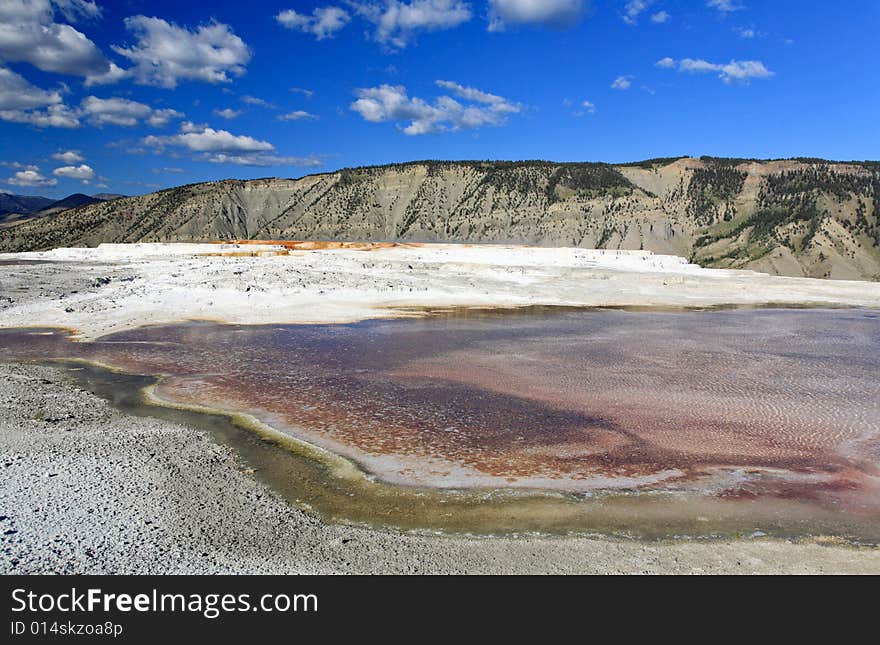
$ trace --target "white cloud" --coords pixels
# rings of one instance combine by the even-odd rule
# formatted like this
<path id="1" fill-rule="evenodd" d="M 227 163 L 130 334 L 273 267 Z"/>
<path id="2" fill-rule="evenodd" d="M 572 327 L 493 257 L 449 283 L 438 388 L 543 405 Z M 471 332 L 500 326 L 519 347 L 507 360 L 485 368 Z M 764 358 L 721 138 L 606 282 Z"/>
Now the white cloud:
<path id="1" fill-rule="evenodd" d="M 165 109 L 154 109 L 147 121 L 150 126 L 155 127 L 163 127 L 168 124 L 171 120 L 183 118 L 186 114 L 173 109 L 167 108 Z"/>
<path id="2" fill-rule="evenodd" d="M 21 76 L 4 67 L 0 67 L 0 120 L 11 122 L 28 124 L 37 127 L 50 127 L 73 128 L 80 127 L 79 115 L 62 103 L 61 92 L 44 90 L 33 85 Z"/>
<path id="3" fill-rule="evenodd" d="M 746 28 L 740 27 L 738 28 L 734 28 L 734 32 L 738 34 L 742 38 L 747 39 L 751 39 L 755 38 L 758 34 L 754 28 Z"/>
<path id="4" fill-rule="evenodd" d="M 414 38 L 416 33 L 422 31 L 436 31 L 450 29 L 470 20 L 472 16 L 469 4 L 460 0 L 412 0 L 408 2 L 397 0 L 384 0 L 384 2 L 350 2 L 352 9 L 359 15 L 374 25 L 373 39 L 389 47 L 400 49 L 407 46 Z"/>
<path id="5" fill-rule="evenodd" d="M 16 172 L 13 176 L 5 180 L 8 184 L 20 186 L 43 186 L 41 187 L 54 186 L 57 184 L 57 180 L 53 178 L 47 178 L 40 173 L 36 167 L 29 167 L 28 169 Z"/>
<path id="6" fill-rule="evenodd" d="M 472 103 L 466 106 L 448 95 L 439 96 L 432 104 L 418 97 L 409 98 L 405 87 L 385 85 L 357 90 L 358 99 L 350 105 L 350 109 L 358 113 L 366 120 L 372 122 L 396 122 L 406 135 L 415 135 L 502 125 L 510 114 L 521 112 L 523 107 L 499 96 L 449 81 L 437 81 L 437 85 L 452 92 L 455 96 Z M 399 124 L 409 122 L 404 127 Z"/>
<path id="7" fill-rule="evenodd" d="M 66 19 L 72 22 L 76 22 L 78 18 L 95 19 L 101 17 L 101 8 L 96 4 L 94 0 L 52 0 L 52 4 L 64 15 Z"/>
<path id="8" fill-rule="evenodd" d="M 114 84 L 131 75 L 131 71 L 123 69 L 112 62 L 111 62 L 107 71 L 101 74 L 87 75 L 84 85 L 87 87 L 91 87 L 95 85 L 103 85 Z"/>
<path id="9" fill-rule="evenodd" d="M 312 167 L 323 165 L 323 161 L 316 157 L 303 157 L 281 156 L 269 154 L 250 154 L 246 155 L 238 154 L 214 153 L 204 155 L 203 159 L 212 163 L 223 164 L 231 164 L 249 166 L 269 167 L 272 166 L 289 166 Z"/>
<path id="10" fill-rule="evenodd" d="M 235 135 L 225 130 L 217 130 L 203 125 L 199 125 L 189 122 L 184 122 L 181 126 L 181 134 L 166 136 L 148 136 L 143 139 L 144 144 L 157 150 L 161 150 L 167 147 L 178 147 L 194 152 L 252 153 L 257 152 L 274 152 L 274 147 L 270 142 L 260 140 L 244 135 Z"/>
<path id="11" fill-rule="evenodd" d="M 230 120 L 236 118 L 242 114 L 242 110 L 234 110 L 230 108 L 226 108 L 221 110 L 217 109 L 213 110 L 215 114 L 225 119 Z"/>
<path id="12" fill-rule="evenodd" d="M 580 103 L 577 110 L 573 111 L 572 115 L 576 117 L 582 117 L 587 114 L 595 114 L 597 110 L 595 104 L 588 100 L 585 100 Z M 563 101 L 563 105 L 569 109 L 572 105 L 572 101 L 567 99 Z"/>
<path id="13" fill-rule="evenodd" d="M 616 90 L 628 90 L 631 86 L 631 81 L 633 77 L 628 75 L 617 77 L 612 83 L 610 87 Z"/>
<path id="14" fill-rule="evenodd" d="M 76 150 L 69 150 L 52 154 L 52 158 L 56 160 L 70 165 L 84 161 L 86 159 Z"/>
<path id="15" fill-rule="evenodd" d="M 4 67 L 0 67 L 0 110 L 24 110 L 43 107 L 61 103 L 62 99 L 59 91 L 47 91 L 33 85 L 20 75 Z"/>
<path id="16" fill-rule="evenodd" d="M 658 24 L 662 24 L 668 22 L 671 17 L 667 11 L 663 10 L 650 15 L 652 16 L 650 18 L 653 23 Z"/>
<path id="17" fill-rule="evenodd" d="M 56 176 L 66 178 L 79 180 L 85 183 L 94 180 L 97 176 L 94 170 L 89 166 L 85 164 L 82 164 L 78 166 L 66 166 L 57 168 L 52 172 Z"/>
<path id="18" fill-rule="evenodd" d="M 145 104 L 126 99 L 118 98 L 101 99 L 94 96 L 88 96 L 81 102 L 81 110 L 91 124 L 96 126 L 113 125 L 128 127 L 136 126 L 141 120 L 149 116 L 151 112 L 151 108 Z"/>
<path id="19" fill-rule="evenodd" d="M 738 11 L 744 9 L 745 6 L 735 0 L 707 0 L 706 5 L 719 11 L 719 12 L 726 13 Z"/>
<path id="20" fill-rule="evenodd" d="M 676 62 L 673 58 L 669 57 L 664 57 L 656 62 L 655 66 L 662 68 L 668 68 L 666 69 L 675 68 Z"/>
<path id="21" fill-rule="evenodd" d="M 271 103 L 261 98 L 245 95 L 241 99 L 245 104 L 269 108 L 275 107 Z"/>
<path id="22" fill-rule="evenodd" d="M 230 82 L 230 77 L 244 74 L 246 64 L 250 61 L 251 52 L 242 39 L 235 35 L 229 26 L 218 22 L 209 22 L 193 30 L 173 24 L 159 18 L 138 15 L 125 19 L 125 26 L 137 39 L 137 43 L 130 47 L 114 46 L 116 52 L 132 61 L 134 66 L 129 70 L 139 84 L 173 88 L 182 80 L 195 80 L 214 84 Z"/>
<path id="23" fill-rule="evenodd" d="M 685 58 L 678 62 L 678 72 L 699 73 L 717 72 L 720 79 L 727 84 L 738 82 L 746 84 L 752 79 L 768 79 L 774 76 L 774 72 L 770 70 L 760 61 L 742 61 L 732 60 L 728 63 L 723 64 L 710 62 L 702 59 L 695 59 Z M 658 61 L 657 66 L 673 68 L 675 60 L 666 58 Z M 659 65 L 665 63 L 671 60 L 671 64 Z"/>
<path id="24" fill-rule="evenodd" d="M 110 68 L 110 63 L 97 46 L 82 33 L 70 25 L 54 22 L 56 7 L 70 21 L 79 16 L 96 17 L 101 12 L 93 2 L 81 0 L 3 0 L 0 4 L 0 62 L 28 62 L 43 71 L 70 75 L 87 76 L 105 74 Z"/>
<path id="25" fill-rule="evenodd" d="M 647 9 L 650 4 L 650 0 L 629 0 L 624 7 L 625 12 L 622 17 L 623 21 L 627 24 L 632 25 L 637 25 L 639 15 Z"/>
<path id="26" fill-rule="evenodd" d="M 182 118 L 185 114 L 172 109 L 154 109 L 146 104 L 127 99 L 115 97 L 104 99 L 93 96 L 87 96 L 81 103 L 79 112 L 90 124 L 100 127 L 104 125 L 114 125 L 126 127 L 133 127 L 144 121 L 155 127 L 160 127 L 165 125 L 173 119 Z"/>
<path id="27" fill-rule="evenodd" d="M 38 166 L 29 164 L 23 164 L 19 162 L 15 161 L 11 162 L 4 161 L 0 161 L 0 166 L 5 167 L 16 169 L 33 170 L 38 170 Z"/>
<path id="28" fill-rule="evenodd" d="M 286 114 L 280 115 L 277 119 L 284 121 L 309 120 L 313 120 L 318 118 L 317 116 L 306 111 L 301 110 L 297 110 Z"/>
<path id="29" fill-rule="evenodd" d="M 327 6 L 314 9 L 311 15 L 299 13 L 292 9 L 285 10 L 276 15 L 276 19 L 280 24 L 289 29 L 297 30 L 314 35 L 317 40 L 321 40 L 332 37 L 349 23 L 351 19 L 350 15 L 344 9 L 334 6 Z"/>
<path id="30" fill-rule="evenodd" d="M 503 31 L 507 25 L 538 25 L 556 28 L 565 28 L 573 26 L 581 19 L 588 5 L 587 0 L 489 0 L 489 31 Z"/>
<path id="31" fill-rule="evenodd" d="M 132 127 L 144 122 L 154 127 L 160 127 L 175 119 L 182 118 L 185 114 L 173 109 L 154 109 L 143 103 L 117 97 L 106 99 L 90 96 L 83 99 L 78 108 L 72 108 L 62 103 L 59 92 L 46 92 L 29 84 L 24 79 L 4 68 L 0 68 L 0 120 L 29 124 L 38 127 L 78 128 L 82 118 L 95 126 L 113 125 Z"/>
<path id="32" fill-rule="evenodd" d="M 460 98 L 471 101 L 492 105 L 506 103 L 503 97 L 482 91 L 475 88 L 465 86 L 451 81 L 442 80 L 438 80 L 434 82 L 437 86 L 450 91 Z"/>
<path id="33" fill-rule="evenodd" d="M 57 104 L 49 106 L 43 110 L 0 110 L 0 120 L 27 124 L 42 128 L 43 127 L 76 128 L 80 126 L 79 115 L 64 104 Z"/>
<path id="34" fill-rule="evenodd" d="M 310 99 L 314 96 L 315 92 L 313 90 L 296 87 L 292 87 L 289 91 L 297 93 L 304 95 L 306 99 Z"/>

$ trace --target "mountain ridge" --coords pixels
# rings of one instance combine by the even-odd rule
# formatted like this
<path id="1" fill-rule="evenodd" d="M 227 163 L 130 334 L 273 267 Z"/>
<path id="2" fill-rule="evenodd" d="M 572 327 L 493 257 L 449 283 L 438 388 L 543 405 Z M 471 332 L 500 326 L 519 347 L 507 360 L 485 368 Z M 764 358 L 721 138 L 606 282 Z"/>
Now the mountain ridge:
<path id="1" fill-rule="evenodd" d="M 232 179 L 184 185 L 144 195 L 88 205 L 45 218 L 37 218 L 0 231 L 0 251 L 14 251 L 115 242 L 256 239 L 308 239 L 508 242 L 595 248 L 643 249 L 681 255 L 705 266 L 754 269 L 777 274 L 848 279 L 880 280 L 880 162 L 864 161 L 839 162 L 808 158 L 766 160 L 705 157 L 668 157 L 628 163 L 469 160 L 459 161 L 428 160 L 338 169 L 297 178 Z"/>
<path id="2" fill-rule="evenodd" d="M 38 211 L 51 205 L 55 200 L 39 196 L 19 195 L 6 192 L 0 192 L 0 224 L 11 221 Z"/>
<path id="3" fill-rule="evenodd" d="M 59 200 L 38 196 L 21 195 L 0 191 L 0 224 L 10 224 L 29 217 L 49 215 L 69 209 L 85 205 L 119 198 L 125 196 L 111 193 L 99 193 L 91 196 L 81 193 L 73 193 Z"/>

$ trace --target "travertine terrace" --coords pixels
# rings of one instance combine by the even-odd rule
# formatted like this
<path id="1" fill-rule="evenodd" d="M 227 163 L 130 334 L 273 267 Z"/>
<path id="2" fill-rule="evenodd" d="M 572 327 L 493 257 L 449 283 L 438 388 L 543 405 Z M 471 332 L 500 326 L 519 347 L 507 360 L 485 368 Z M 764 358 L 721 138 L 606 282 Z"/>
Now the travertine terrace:
<path id="1" fill-rule="evenodd" d="M 593 306 L 701 307 L 734 304 L 793 304 L 880 307 L 880 283 L 779 277 L 748 271 L 704 269 L 678 257 L 639 251 L 606 251 L 502 245 L 416 244 L 367 245 L 285 244 L 158 244 L 104 245 L 94 248 L 65 248 L 42 252 L 1 255 L 5 273 L 0 283 L 0 326 L 64 326 L 87 338 L 142 325 L 201 319 L 240 323 L 348 322 L 363 319 L 416 314 L 420 308 L 454 307 Z"/>

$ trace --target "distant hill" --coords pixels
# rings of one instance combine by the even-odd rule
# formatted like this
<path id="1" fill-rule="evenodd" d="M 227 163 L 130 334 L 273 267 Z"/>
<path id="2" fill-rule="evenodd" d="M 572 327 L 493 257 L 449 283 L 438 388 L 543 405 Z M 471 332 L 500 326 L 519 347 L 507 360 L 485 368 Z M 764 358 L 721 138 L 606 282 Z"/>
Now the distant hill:
<path id="1" fill-rule="evenodd" d="M 80 193 L 73 194 L 59 200 L 36 196 L 26 196 L 0 192 L 0 226 L 15 224 L 32 218 L 53 215 L 66 210 L 90 204 L 117 199 L 125 197 L 125 195 L 108 193 L 101 193 L 90 196 Z"/>
<path id="2" fill-rule="evenodd" d="M 2 192 L 0 192 L 0 225 L 10 222 L 40 210 L 47 207 L 55 201 L 46 197 L 18 195 Z"/>
<path id="3" fill-rule="evenodd" d="M 36 213 L 40 216 L 54 214 L 69 209 L 100 202 L 105 200 L 80 193 L 74 193 L 60 200 L 55 201 L 46 207 Z"/>
<path id="4" fill-rule="evenodd" d="M 505 242 L 611 249 L 643 249 L 680 255 L 704 266 L 751 269 L 785 275 L 880 280 L 880 162 L 834 162 L 818 159 L 771 160 L 671 157 L 629 164 L 480 161 L 426 161 L 347 169 L 293 179 L 228 180 L 188 185 L 139 196 L 92 204 L 0 229 L 0 250 L 11 251 L 94 245 L 104 242 L 182 241 L 246 239 L 311 239 Z"/>

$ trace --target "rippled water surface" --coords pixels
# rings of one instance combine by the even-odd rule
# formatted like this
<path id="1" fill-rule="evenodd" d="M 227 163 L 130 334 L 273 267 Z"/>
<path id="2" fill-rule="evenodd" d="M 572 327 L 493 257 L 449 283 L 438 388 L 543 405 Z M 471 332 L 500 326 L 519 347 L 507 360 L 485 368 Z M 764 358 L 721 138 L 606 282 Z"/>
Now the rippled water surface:
<path id="1" fill-rule="evenodd" d="M 251 414 L 279 430 L 355 461 L 393 498 L 400 511 L 388 523 L 413 527 L 468 528 L 462 518 L 481 524 L 473 508 L 444 523 L 425 504 L 486 504 L 485 491 L 555 491 L 530 521 L 517 523 L 512 506 L 496 524 L 505 528 L 601 529 L 613 514 L 617 528 L 656 520 L 675 531 L 705 523 L 727 527 L 797 526 L 798 533 L 831 532 L 875 540 L 880 533 L 880 316 L 877 311 L 766 309 L 661 313 L 602 310 L 530 312 L 526 315 L 466 312 L 412 320 L 373 321 L 351 325 L 245 326 L 194 323 L 137 329 L 89 343 L 71 343 L 63 333 L 0 331 L 0 347 L 13 359 L 80 358 L 112 365 L 131 373 L 161 375 L 157 393 L 162 399 Z M 373 500 L 363 491 L 359 513 L 334 505 L 331 515 L 368 522 L 370 504 L 389 504 L 389 497 Z M 408 506 L 407 496 L 420 498 L 418 511 Z M 374 509 L 373 518 L 390 515 L 388 509 Z"/>

